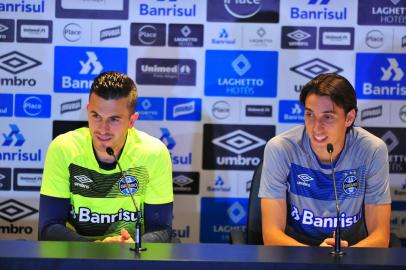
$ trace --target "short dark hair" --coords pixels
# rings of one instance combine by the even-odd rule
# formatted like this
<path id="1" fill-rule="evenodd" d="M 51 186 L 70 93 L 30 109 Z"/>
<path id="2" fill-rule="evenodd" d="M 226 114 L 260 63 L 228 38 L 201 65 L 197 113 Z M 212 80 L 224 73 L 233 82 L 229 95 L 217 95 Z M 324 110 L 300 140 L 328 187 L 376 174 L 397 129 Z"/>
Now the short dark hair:
<path id="1" fill-rule="evenodd" d="M 319 74 L 305 85 L 301 91 L 299 101 L 304 107 L 306 98 L 310 94 L 314 94 L 320 96 L 326 96 L 330 97 L 332 101 L 340 107 L 343 108 L 346 116 L 353 108 L 357 114 L 357 110 L 358 112 L 356 94 L 354 89 L 350 82 L 344 77 L 340 75 L 332 73 L 328 73 L 324 74 Z M 353 123 L 350 128 L 355 124 Z"/>
<path id="2" fill-rule="evenodd" d="M 93 93 L 100 97 L 107 100 L 123 98 L 129 97 L 128 107 L 131 113 L 134 113 L 138 97 L 138 92 L 135 84 L 133 80 L 125 74 L 118 72 L 113 71 L 109 71 L 100 74 L 95 79 L 91 87 L 89 97 Z"/>

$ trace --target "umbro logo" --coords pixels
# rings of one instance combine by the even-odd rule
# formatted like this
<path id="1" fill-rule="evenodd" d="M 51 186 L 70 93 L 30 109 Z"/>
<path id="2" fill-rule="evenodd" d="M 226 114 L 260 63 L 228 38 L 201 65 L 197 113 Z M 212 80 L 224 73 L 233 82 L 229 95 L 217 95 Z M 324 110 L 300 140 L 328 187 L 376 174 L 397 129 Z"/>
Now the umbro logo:
<path id="1" fill-rule="evenodd" d="M 313 178 L 307 174 L 299 174 L 298 177 L 299 179 L 306 182 L 314 180 L 314 178 Z"/>
<path id="2" fill-rule="evenodd" d="M 0 205 L 0 218 L 1 218 L 9 222 L 14 222 L 19 220 L 30 215 L 34 214 L 38 212 L 38 210 L 31 207 L 27 205 L 17 201 L 13 199 L 9 199 L 9 200 L 1 202 Z"/>
<path id="3" fill-rule="evenodd" d="M 182 187 L 190 184 L 194 182 L 194 180 L 184 175 L 179 175 L 174 178 L 173 179 L 173 183 L 177 185 L 177 186 L 181 186 Z"/>
<path id="4" fill-rule="evenodd" d="M 93 182 L 93 180 L 92 180 L 85 175 L 77 175 L 73 177 L 80 183 L 84 184 Z"/>
<path id="5" fill-rule="evenodd" d="M 41 62 L 35 59 L 21 53 L 17 51 L 13 51 L 11 52 L 0 56 L 0 68 L 8 72 L 13 74 L 17 74 L 27 70 L 33 68 L 42 64 Z"/>
<path id="6" fill-rule="evenodd" d="M 290 70 L 303 76 L 307 78 L 312 79 L 316 76 L 320 74 L 327 73 L 339 73 L 343 71 L 343 69 L 318 58 L 313 59 L 298 65 L 290 68 Z"/>
<path id="7" fill-rule="evenodd" d="M 302 41 L 309 38 L 310 37 L 312 36 L 308 33 L 304 31 L 300 30 L 296 30 L 296 31 L 288 33 L 287 35 L 288 37 L 297 41 Z"/>
<path id="8" fill-rule="evenodd" d="M 391 131 L 389 130 L 380 138 L 386 143 L 388 150 L 389 153 L 393 150 L 399 145 L 399 141 L 395 134 Z"/>
<path id="9" fill-rule="evenodd" d="M 240 129 L 234 131 L 212 140 L 212 143 L 223 148 L 228 150 L 236 154 L 241 154 L 249 151 L 264 145 L 266 141 Z"/>

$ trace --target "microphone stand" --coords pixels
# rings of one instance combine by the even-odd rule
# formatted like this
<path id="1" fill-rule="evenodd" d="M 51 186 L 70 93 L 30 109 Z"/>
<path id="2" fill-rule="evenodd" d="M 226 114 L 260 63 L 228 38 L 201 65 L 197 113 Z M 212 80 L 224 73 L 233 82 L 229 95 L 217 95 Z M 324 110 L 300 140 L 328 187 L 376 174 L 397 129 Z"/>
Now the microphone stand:
<path id="1" fill-rule="evenodd" d="M 335 197 L 336 205 L 337 220 L 337 224 L 335 230 L 335 243 L 334 250 L 329 253 L 333 255 L 336 256 L 341 256 L 345 254 L 345 252 L 341 250 L 341 229 L 340 210 L 338 200 L 338 196 L 337 192 L 335 174 L 333 161 L 332 157 L 333 149 L 333 145 L 329 143 L 327 146 L 327 150 L 330 156 L 330 163 L 332 174 Z"/>
<path id="2" fill-rule="evenodd" d="M 142 218 L 142 213 L 137 206 L 129 184 L 119 162 L 118 161 L 114 153 L 114 151 L 111 147 L 107 147 L 106 150 L 107 154 L 113 157 L 115 161 L 118 166 L 125 183 L 127 189 L 131 198 L 137 214 L 137 219 L 135 223 L 135 234 L 134 236 L 135 246 L 134 248 L 130 247 L 130 251 L 135 251 L 138 255 L 141 251 L 142 252 L 147 250 L 147 248 L 142 247 L 141 242 L 141 225 L 140 221 Z"/>

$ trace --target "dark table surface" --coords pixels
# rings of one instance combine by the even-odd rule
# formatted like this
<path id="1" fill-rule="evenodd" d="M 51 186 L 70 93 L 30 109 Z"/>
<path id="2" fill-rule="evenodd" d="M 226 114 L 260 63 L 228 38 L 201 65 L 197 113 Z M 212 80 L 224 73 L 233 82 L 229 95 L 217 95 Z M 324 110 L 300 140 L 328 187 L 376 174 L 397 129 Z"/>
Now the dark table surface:
<path id="1" fill-rule="evenodd" d="M 142 246 L 147 247 L 147 251 L 137 254 L 129 249 L 132 245 L 128 244 L 112 243 L 64 242 L 13 241 L 3 240 L 0 243 L 0 269 L 68 269 L 72 270 L 90 269 L 94 270 L 109 269 L 190 269 L 194 270 L 203 269 L 215 270 L 220 269 L 310 269 L 314 270 L 323 269 L 406 269 L 406 249 L 400 248 L 381 249 L 377 248 L 346 248 L 344 256 L 333 256 L 328 252 L 333 249 L 317 247 L 271 247 L 248 245 L 209 244 L 162 244 L 146 243 Z"/>

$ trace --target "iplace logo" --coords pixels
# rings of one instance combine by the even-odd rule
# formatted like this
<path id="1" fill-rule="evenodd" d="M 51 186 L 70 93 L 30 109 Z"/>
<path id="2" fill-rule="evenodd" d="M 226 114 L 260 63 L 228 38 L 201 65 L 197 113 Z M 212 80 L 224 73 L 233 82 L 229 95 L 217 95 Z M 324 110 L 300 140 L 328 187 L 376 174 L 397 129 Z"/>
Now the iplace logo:
<path id="1" fill-rule="evenodd" d="M 130 44 L 137 46 L 165 46 L 166 42 L 166 25 L 157 23 L 131 23 L 131 37 Z"/>
<path id="2" fill-rule="evenodd" d="M 222 1 L 212 0 L 208 0 L 207 3 L 207 21 L 212 22 L 235 22 L 244 23 L 248 22 L 255 23 L 279 23 L 279 0 L 273 0 L 265 1 L 261 0 L 243 1 L 238 1 L 226 0 Z"/>

